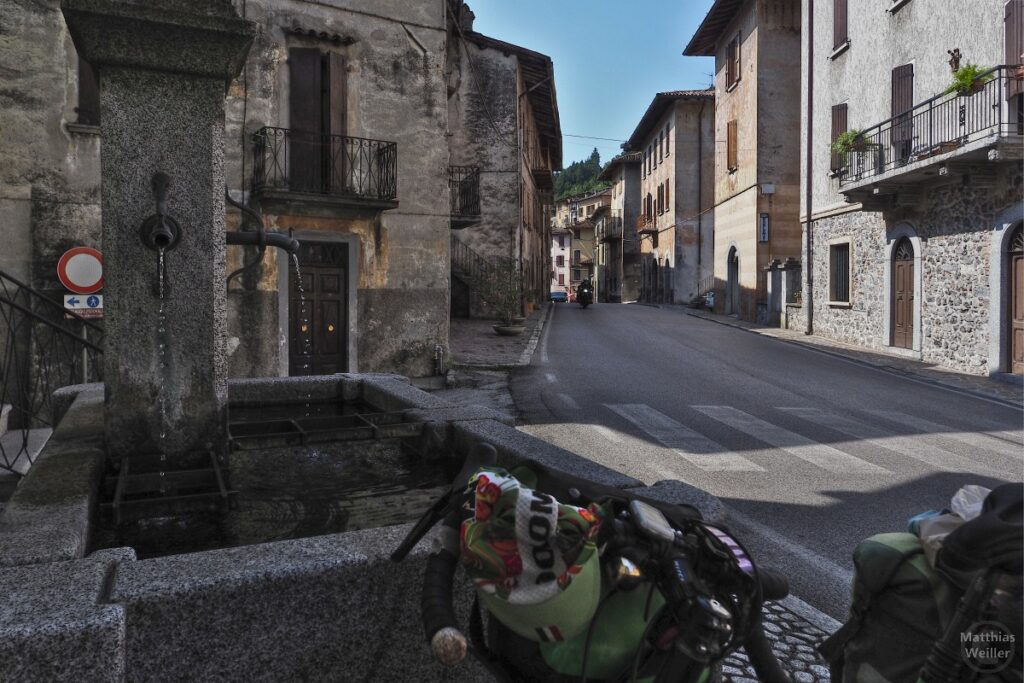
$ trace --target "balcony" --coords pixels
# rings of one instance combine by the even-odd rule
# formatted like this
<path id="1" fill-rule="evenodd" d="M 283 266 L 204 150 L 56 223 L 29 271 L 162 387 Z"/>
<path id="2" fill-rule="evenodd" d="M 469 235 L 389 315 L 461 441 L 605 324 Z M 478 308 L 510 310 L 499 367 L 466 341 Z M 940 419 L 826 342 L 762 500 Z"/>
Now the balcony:
<path id="1" fill-rule="evenodd" d="M 336 135 L 312 135 L 281 128 L 265 127 L 253 134 L 253 192 L 263 200 L 277 200 L 288 201 L 303 200 L 340 206 L 381 210 L 397 208 L 397 143 Z"/>
<path id="2" fill-rule="evenodd" d="M 837 174 L 841 191 L 850 202 L 864 202 L 867 208 L 876 210 L 916 202 L 923 184 L 970 173 L 974 182 L 981 183 L 994 176 L 991 161 L 1021 159 L 1021 129 L 1010 103 L 1010 95 L 1021 91 L 1018 67 L 998 66 L 985 73 L 986 82 L 978 82 L 972 92 L 965 94 L 940 94 L 916 105 L 909 110 L 863 131 L 850 151 L 841 156 Z"/>
<path id="3" fill-rule="evenodd" d="M 598 223 L 597 233 L 599 241 L 607 243 L 620 241 L 623 236 L 623 220 L 619 212 L 615 212 L 610 215 L 606 216 Z"/>
<path id="4" fill-rule="evenodd" d="M 636 223 L 636 228 L 638 235 L 657 234 L 656 220 L 654 216 L 645 214 L 642 214 L 638 216 Z"/>
<path id="5" fill-rule="evenodd" d="M 458 166 L 450 166 L 449 171 L 450 213 L 451 229 L 463 229 L 479 223 L 481 219 L 480 184 L 480 173 L 478 167 Z"/>

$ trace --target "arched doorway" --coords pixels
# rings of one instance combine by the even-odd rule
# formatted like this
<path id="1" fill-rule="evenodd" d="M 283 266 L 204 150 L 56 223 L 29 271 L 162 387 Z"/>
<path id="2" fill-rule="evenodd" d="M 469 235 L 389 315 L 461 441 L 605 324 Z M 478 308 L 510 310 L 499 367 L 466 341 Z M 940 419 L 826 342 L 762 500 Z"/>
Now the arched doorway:
<path id="1" fill-rule="evenodd" d="M 914 268 L 914 248 L 909 238 L 901 237 L 893 252 L 891 295 L 892 335 L 891 346 L 908 349 L 913 348 L 914 330 L 914 289 L 915 285 Z"/>
<path id="2" fill-rule="evenodd" d="M 1007 308 L 1009 337 L 1007 366 L 1012 374 L 1024 374 L 1024 224 L 1018 223 L 1014 228 L 1009 240 L 1006 268 L 1009 274 L 1010 294 Z"/>
<path id="3" fill-rule="evenodd" d="M 727 262 L 727 280 L 725 313 L 728 315 L 738 315 L 740 306 L 739 265 L 739 261 L 738 250 L 733 246 L 729 252 Z"/>

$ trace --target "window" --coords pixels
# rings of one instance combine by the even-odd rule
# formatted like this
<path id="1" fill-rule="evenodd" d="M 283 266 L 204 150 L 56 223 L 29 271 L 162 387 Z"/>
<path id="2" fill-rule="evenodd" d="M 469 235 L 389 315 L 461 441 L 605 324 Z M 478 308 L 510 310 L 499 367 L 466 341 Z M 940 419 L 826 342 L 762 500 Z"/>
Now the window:
<path id="1" fill-rule="evenodd" d="M 671 146 L 670 142 L 671 128 L 671 124 L 665 128 L 665 155 L 668 156 L 670 155 Z"/>
<path id="2" fill-rule="evenodd" d="M 572 278 L 571 276 L 572 281 L 577 281 L 581 280 L 581 269 L 573 269 L 572 272 Z"/>
<path id="3" fill-rule="evenodd" d="M 834 49 L 837 49 L 844 45 L 848 40 L 847 0 L 833 0 L 834 11 L 833 18 L 833 27 Z"/>
<path id="4" fill-rule="evenodd" d="M 573 263 L 575 264 L 579 264 L 581 259 L 581 250 L 578 249 L 573 251 Z"/>
<path id="5" fill-rule="evenodd" d="M 658 160 L 661 161 L 663 157 L 664 151 L 664 138 L 663 133 L 659 133 L 658 144 Z"/>
<path id="6" fill-rule="evenodd" d="M 830 302 L 841 303 L 850 303 L 850 242 L 834 243 L 829 246 L 830 262 L 829 278 L 830 284 Z"/>
<path id="7" fill-rule="evenodd" d="M 727 123 L 727 167 L 730 173 L 738 170 L 738 142 L 737 138 L 738 132 L 738 125 L 736 119 Z"/>
<path id="8" fill-rule="evenodd" d="M 659 215 L 663 213 L 663 187 L 660 183 L 657 189 L 656 209 Z"/>
<path id="9" fill-rule="evenodd" d="M 891 105 L 891 114 L 894 120 L 891 125 L 891 140 L 893 147 L 894 155 L 899 162 L 905 162 L 909 157 L 912 149 L 914 136 L 914 122 L 909 112 L 913 107 L 914 93 L 914 67 L 912 63 L 896 67 L 892 70 Z"/>
<path id="10" fill-rule="evenodd" d="M 556 258 L 556 266 L 559 267 L 564 267 L 564 256 L 559 254 Z"/>
<path id="11" fill-rule="evenodd" d="M 98 126 L 100 122 L 100 110 L 98 76 L 93 66 L 79 56 L 78 65 L 78 105 L 76 109 L 78 124 Z"/>
<path id="12" fill-rule="evenodd" d="M 291 139 L 289 149 L 291 190 L 321 192 L 335 184 L 347 184 L 345 173 L 332 173 L 332 163 L 336 150 L 327 135 L 346 135 L 346 66 L 342 55 L 335 53 L 322 54 L 317 48 L 291 48 L 288 57 L 290 84 L 289 102 Z"/>
<path id="13" fill-rule="evenodd" d="M 670 198 L 669 183 L 666 181 L 664 189 L 664 201 L 665 207 L 664 209 L 667 213 L 670 209 Z"/>
<path id="14" fill-rule="evenodd" d="M 561 287 L 565 284 L 564 279 L 564 273 L 559 273 L 558 276 L 558 283 Z"/>
<path id="15" fill-rule="evenodd" d="M 832 107 L 832 131 L 831 142 L 835 142 L 841 134 L 848 130 L 847 113 L 848 115 L 848 105 L 844 103 Z M 837 172 L 841 170 L 845 164 L 844 155 L 832 152 L 830 168 L 833 172 Z"/>
<path id="16" fill-rule="evenodd" d="M 731 88 L 735 86 L 740 79 L 741 55 L 741 33 L 737 32 L 736 36 L 728 45 L 726 53 L 726 82 L 727 88 Z"/>

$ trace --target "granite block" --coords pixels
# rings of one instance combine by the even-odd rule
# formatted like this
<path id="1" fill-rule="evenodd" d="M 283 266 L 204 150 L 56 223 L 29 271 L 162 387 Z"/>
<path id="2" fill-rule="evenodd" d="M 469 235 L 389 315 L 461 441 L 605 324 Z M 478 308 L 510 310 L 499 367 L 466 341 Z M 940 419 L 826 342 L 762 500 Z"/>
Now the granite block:
<path id="1" fill-rule="evenodd" d="M 275 377 L 228 380 L 228 399 L 231 406 L 281 405 L 295 403 L 299 404 L 310 401 L 320 402 L 344 400 L 344 382 L 339 375 L 323 375 L 300 377 Z"/>
<path id="2" fill-rule="evenodd" d="M 504 467 L 511 467 L 526 459 L 531 459 L 553 469 L 601 484 L 621 488 L 642 487 L 643 483 L 636 479 L 615 471 L 535 437 L 493 420 L 472 420 L 452 423 L 454 448 L 461 453 L 471 453 L 481 441 L 493 445 L 498 453 L 498 464 Z"/>
<path id="3" fill-rule="evenodd" d="M 95 395 L 97 392 L 102 397 L 105 386 L 101 383 L 90 383 L 88 384 L 81 384 L 69 385 L 58 389 L 51 395 L 51 407 L 53 423 L 59 424 L 68 410 L 79 395 L 84 392 L 89 392 Z"/>
<path id="4" fill-rule="evenodd" d="M 103 384 L 98 385 L 84 385 L 90 388 L 77 392 L 69 408 L 63 412 L 62 416 L 51 436 L 51 443 L 67 443 L 74 442 L 76 447 L 81 447 L 84 440 L 90 440 L 89 445 L 98 445 L 96 440 L 102 440 L 104 427 L 104 401 Z"/>
<path id="5" fill-rule="evenodd" d="M 400 379 L 395 376 L 385 375 L 360 375 L 362 387 L 361 399 L 381 412 L 395 412 L 410 409 L 432 409 L 454 407 L 450 403 L 412 386 L 407 379 Z"/>
<path id="6" fill-rule="evenodd" d="M 102 604 L 104 593 L 115 565 L 110 561 L 83 560 L 0 569 L 0 583 L 5 589 L 0 595 L 0 680 L 25 682 L 84 681 L 122 681 L 124 676 L 125 614 L 119 605 Z"/>
<path id="7" fill-rule="evenodd" d="M 492 420 L 514 427 L 514 420 L 511 416 L 496 410 L 482 406 L 460 406 L 429 409 L 412 409 L 405 412 L 406 421 L 439 422 L 454 422 L 470 420 Z"/>

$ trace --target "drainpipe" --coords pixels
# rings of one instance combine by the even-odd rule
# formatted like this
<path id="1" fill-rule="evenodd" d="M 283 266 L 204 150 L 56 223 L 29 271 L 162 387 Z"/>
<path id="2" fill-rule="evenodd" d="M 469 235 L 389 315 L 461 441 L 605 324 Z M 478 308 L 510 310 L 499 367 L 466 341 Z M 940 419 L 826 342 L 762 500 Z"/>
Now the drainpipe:
<path id="1" fill-rule="evenodd" d="M 808 66 L 807 83 L 807 138 L 805 192 L 807 244 L 805 260 L 806 288 L 805 305 L 807 309 L 807 326 L 805 334 L 809 335 L 813 334 L 814 296 L 813 298 L 813 232 L 812 209 L 813 183 L 813 110 L 814 94 L 813 90 L 814 80 L 813 76 L 814 62 L 814 0 L 807 0 L 808 6 L 807 32 L 808 50 L 806 62 Z"/>
<path id="2" fill-rule="evenodd" d="M 698 116 L 698 129 L 697 133 L 698 143 L 697 196 L 698 202 L 698 243 L 697 262 L 699 266 L 702 262 L 702 232 L 703 216 L 702 193 L 702 168 L 703 162 L 702 141 L 703 129 L 702 125 L 704 109 L 706 105 L 706 100 L 701 102 L 701 105 Z M 700 267 L 698 270 L 698 289 L 702 280 Z"/>

